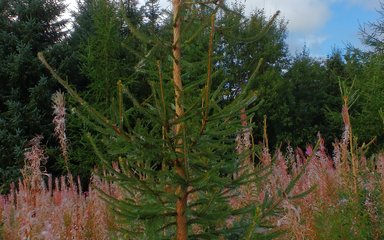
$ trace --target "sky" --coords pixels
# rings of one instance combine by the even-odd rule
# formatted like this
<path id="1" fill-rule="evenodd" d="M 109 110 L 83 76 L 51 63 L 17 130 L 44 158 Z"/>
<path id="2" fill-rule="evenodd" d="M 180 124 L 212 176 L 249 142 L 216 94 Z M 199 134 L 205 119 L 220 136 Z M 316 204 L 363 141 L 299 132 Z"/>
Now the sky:
<path id="1" fill-rule="evenodd" d="M 380 9 L 380 0 L 241 0 L 238 2 L 243 2 L 245 6 L 246 15 L 257 9 L 263 9 L 268 17 L 272 15 L 278 10 L 282 11 L 280 16 L 288 21 L 288 34 L 287 41 L 290 53 L 295 54 L 301 52 L 304 46 L 308 49 L 311 55 L 315 57 L 325 57 L 330 54 L 335 49 L 343 50 L 348 44 L 361 48 L 364 47 L 361 41 L 360 30 L 360 26 L 378 20 L 380 16 L 378 12 Z M 169 0 L 160 0 L 160 5 L 165 8 L 170 8 L 170 4 Z M 70 10 L 74 9 L 76 0 L 66 0 Z M 230 3 L 236 0 L 226 0 Z M 144 2 L 144 0 L 139 0 L 139 2 Z"/>

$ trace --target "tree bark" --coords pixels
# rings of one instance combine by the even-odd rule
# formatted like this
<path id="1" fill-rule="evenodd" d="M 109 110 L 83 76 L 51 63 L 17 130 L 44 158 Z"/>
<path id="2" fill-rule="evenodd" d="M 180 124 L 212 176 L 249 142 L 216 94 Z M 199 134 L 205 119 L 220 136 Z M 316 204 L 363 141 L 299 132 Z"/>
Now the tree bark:
<path id="1" fill-rule="evenodd" d="M 181 13 L 180 15 L 181 1 L 183 0 L 173 0 L 173 47 L 172 45 L 173 53 L 173 81 L 175 92 L 175 110 L 176 118 L 181 118 L 184 114 L 184 109 L 181 103 L 181 97 L 183 90 L 181 75 L 181 45 L 180 41 L 181 31 Z M 175 195 L 177 195 L 176 210 L 176 214 L 177 240 L 186 240 L 188 235 L 187 217 L 186 213 L 187 207 L 187 186 L 183 184 L 176 187 Z M 182 156 L 184 155 L 183 140 L 181 136 L 184 127 L 183 123 L 179 123 L 175 126 L 176 144 L 176 152 Z M 182 179 L 186 179 L 186 166 L 185 161 L 183 157 L 178 157 L 175 161 L 175 168 L 176 172 Z"/>

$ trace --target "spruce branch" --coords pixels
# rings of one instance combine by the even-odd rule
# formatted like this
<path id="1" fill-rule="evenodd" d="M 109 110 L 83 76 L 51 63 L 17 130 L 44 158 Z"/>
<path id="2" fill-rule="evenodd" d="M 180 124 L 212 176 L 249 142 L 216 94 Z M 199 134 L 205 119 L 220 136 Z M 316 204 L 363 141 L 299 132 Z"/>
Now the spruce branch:
<path id="1" fill-rule="evenodd" d="M 49 71 L 53 77 L 55 79 L 65 88 L 76 101 L 88 111 L 95 116 L 95 117 L 99 122 L 108 127 L 112 129 L 117 135 L 122 136 L 127 140 L 129 141 L 132 139 L 125 132 L 121 132 L 119 128 L 112 124 L 110 120 L 105 117 L 99 112 L 91 106 L 70 86 L 68 82 L 61 78 L 53 68 L 49 65 L 44 56 L 42 52 L 38 52 L 38 58 L 42 63 Z"/>
<path id="2" fill-rule="evenodd" d="M 201 136 L 202 135 L 205 129 L 208 120 L 209 108 L 209 100 L 212 79 L 211 78 L 212 59 L 213 47 L 213 41 L 215 28 L 214 23 L 215 25 L 215 19 L 216 15 L 212 13 L 211 18 L 211 28 L 209 42 L 208 56 L 207 71 L 207 78 L 205 86 L 205 89 L 202 101 L 202 105 L 203 113 L 202 123 L 200 131 Z"/>
<path id="3" fill-rule="evenodd" d="M 123 132 L 123 119 L 124 121 L 123 114 L 123 102 L 122 91 L 123 85 L 122 87 L 122 82 L 120 79 L 117 84 L 118 90 L 118 100 L 119 116 L 119 126 L 120 132 Z"/>
<path id="4" fill-rule="evenodd" d="M 165 133 L 166 134 L 168 132 L 169 128 L 168 120 L 168 116 L 166 108 L 165 96 L 163 82 L 163 75 L 162 71 L 161 64 L 160 60 L 157 60 L 157 66 L 159 78 L 159 82 L 160 94 L 161 101 L 164 119 L 164 123 L 163 125 Z M 164 138 L 166 138 L 166 137 L 164 134 Z"/>
<path id="5" fill-rule="evenodd" d="M 144 43 L 149 43 L 147 44 L 153 43 L 153 39 L 148 36 L 147 36 L 142 32 L 138 30 L 127 16 L 125 13 L 126 12 L 123 1 L 121 0 L 120 1 L 121 16 L 122 16 L 125 23 L 126 23 L 129 30 L 135 37 Z"/>

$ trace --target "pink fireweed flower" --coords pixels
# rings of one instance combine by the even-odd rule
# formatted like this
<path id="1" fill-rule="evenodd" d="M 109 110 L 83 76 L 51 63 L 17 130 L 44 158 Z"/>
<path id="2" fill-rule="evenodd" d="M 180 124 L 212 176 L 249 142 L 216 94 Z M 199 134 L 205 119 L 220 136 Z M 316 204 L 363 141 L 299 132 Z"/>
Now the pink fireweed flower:
<path id="1" fill-rule="evenodd" d="M 334 142 L 333 145 L 333 149 L 334 147 L 333 154 L 333 161 L 335 165 L 335 167 L 338 171 L 340 168 L 341 156 L 340 143 L 336 140 L 335 144 Z"/>
<path id="2" fill-rule="evenodd" d="M 376 164 L 377 166 L 377 171 L 383 179 L 384 177 L 384 155 L 383 153 L 378 155 Z"/>
<path id="3" fill-rule="evenodd" d="M 313 154 L 313 150 L 311 145 L 308 145 L 306 148 L 305 154 L 308 156 L 311 156 Z"/>

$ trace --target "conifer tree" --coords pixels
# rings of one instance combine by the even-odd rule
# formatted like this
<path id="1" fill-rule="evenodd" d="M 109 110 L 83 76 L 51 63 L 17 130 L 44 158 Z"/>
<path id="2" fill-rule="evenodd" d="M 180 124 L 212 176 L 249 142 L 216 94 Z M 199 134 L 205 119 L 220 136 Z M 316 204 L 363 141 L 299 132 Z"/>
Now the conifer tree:
<path id="1" fill-rule="evenodd" d="M 144 14 L 144 15 L 147 19 L 148 23 L 153 30 L 155 30 L 158 26 L 159 25 L 158 21 L 161 13 L 160 10 L 159 0 L 147 0 L 145 4 L 142 8 L 141 10 Z"/>
<path id="2" fill-rule="evenodd" d="M 104 108 L 111 104 L 111 95 L 114 84 L 122 74 L 121 73 L 121 69 L 125 67 L 119 60 L 119 55 L 121 51 L 121 39 L 119 31 L 119 23 L 116 15 L 117 13 L 114 5 L 107 0 L 95 0 L 91 2 L 92 13 L 91 17 L 93 30 L 86 39 L 82 46 L 83 51 L 82 54 L 83 61 L 82 68 L 83 73 L 89 78 L 90 82 L 89 88 L 92 99 L 88 99 L 96 102 L 101 103 Z"/>
<path id="3" fill-rule="evenodd" d="M 265 172 L 241 171 L 240 164 L 255 149 L 249 149 L 240 154 L 236 152 L 236 135 L 242 132 L 242 121 L 248 121 L 240 118 L 241 111 L 250 117 L 257 107 L 254 96 L 246 84 L 233 100 L 223 106 L 223 90 L 228 82 L 222 80 L 218 85 L 212 84 L 213 75 L 219 71 L 214 64 L 214 48 L 216 28 L 216 14 L 219 9 L 228 10 L 222 2 L 188 2 L 180 0 L 173 0 L 172 22 L 172 42 L 146 35 L 127 21 L 127 25 L 136 38 L 145 43 L 151 43 L 154 47 L 147 50 L 140 62 L 140 71 L 146 70 L 152 78 L 149 82 L 152 94 L 143 101 L 139 101 L 132 93 L 126 82 L 118 80 L 113 110 L 113 118 L 103 114 L 87 102 L 64 80 L 60 78 L 40 53 L 39 58 L 57 79 L 90 116 L 88 120 L 101 135 L 87 135 L 97 155 L 104 163 L 109 172 L 108 178 L 125 190 L 121 198 L 115 199 L 104 193 L 105 198 L 122 221 L 122 228 L 127 238 L 142 239 L 206 239 L 229 238 L 236 236 L 252 239 L 262 234 L 254 230 L 265 223 L 265 217 L 271 214 L 276 206 L 266 199 L 262 206 L 256 206 L 256 202 L 250 202 L 244 206 L 235 208 L 230 203 L 230 199 L 242 185 L 262 179 Z M 208 32 L 204 59 L 199 62 L 183 61 L 193 58 L 185 55 L 184 51 L 199 35 Z M 202 61 L 206 70 L 204 78 L 190 74 L 186 69 L 193 69 L 189 64 L 197 64 L 200 69 Z M 226 220 L 237 216 L 242 223 L 232 227 L 226 226 Z M 103 140 L 102 150 L 94 143 L 100 136 Z M 118 162 L 118 167 L 112 168 L 109 159 L 113 159 Z M 152 53 L 160 48 L 166 55 L 160 56 Z M 196 25 L 197 21 L 203 26 L 197 29 L 187 27 Z M 246 174 L 232 178 L 238 171 Z M 192 24 L 186 26 L 187 19 Z M 200 15 L 194 15 L 196 10 Z"/>
<path id="4" fill-rule="evenodd" d="M 254 132 L 255 142 L 261 141 L 263 137 L 263 120 L 265 114 L 268 120 L 268 133 L 271 146 L 275 146 L 282 140 L 281 136 L 289 129 L 289 118 L 288 114 L 291 95 L 285 94 L 289 89 L 289 83 L 283 79 L 283 70 L 288 68 L 288 49 L 285 41 L 287 33 L 286 30 L 286 20 L 277 13 L 269 19 L 263 10 L 255 10 L 248 16 L 244 16 L 244 6 L 238 4 L 234 4 L 234 11 L 221 13 L 218 18 L 219 26 L 217 31 L 221 34 L 215 51 L 218 56 L 217 64 L 221 66 L 222 71 L 218 74 L 217 78 L 227 78 L 228 82 L 225 93 L 227 101 L 235 98 L 238 93 L 242 91 L 244 85 L 251 81 L 249 88 L 256 92 L 258 97 L 263 101 L 259 109 L 255 114 L 255 121 L 256 127 Z M 253 74 L 255 69 L 258 69 L 257 75 Z"/>
<path id="5" fill-rule="evenodd" d="M 296 55 L 292 61 L 291 65 L 284 77 L 290 83 L 290 87 L 286 94 L 291 96 L 292 99 L 289 108 L 290 128 L 292 131 L 281 135 L 282 140 L 288 141 L 294 146 L 298 146 L 305 147 L 305 144 L 316 141 L 317 133 L 320 133 L 330 144 L 338 135 L 339 131 L 335 128 L 335 132 L 330 131 L 329 123 L 327 120 L 327 111 L 335 111 L 339 116 L 340 95 L 338 88 L 338 80 L 327 76 L 332 71 L 337 71 L 336 67 L 337 56 L 334 56 L 335 59 L 329 59 L 327 65 L 320 61 L 310 56 L 308 50 L 304 48 L 302 52 Z"/>
<path id="6" fill-rule="evenodd" d="M 10 181 L 16 180 L 19 175 L 19 170 L 23 164 L 23 155 L 25 144 L 37 134 L 43 134 L 48 144 L 52 130 L 50 123 L 51 116 L 50 96 L 57 84 L 44 76 L 45 71 L 34 56 L 40 51 L 50 48 L 62 39 L 65 34 L 63 30 L 66 21 L 58 18 L 65 8 L 61 0 L 15 0 L 13 1 L 1 1 L 0 8 L 0 107 L 0 184 L 7 188 Z"/>
<path id="7" fill-rule="evenodd" d="M 107 116 L 113 118 L 115 84 L 119 78 L 130 86 L 134 95 L 144 99 L 149 95 L 149 88 L 142 74 L 134 74 L 134 68 L 138 61 L 138 57 L 130 52 L 125 46 L 133 48 L 136 52 L 140 52 L 143 47 L 139 41 L 133 38 L 123 19 L 128 16 L 134 26 L 140 25 L 142 21 L 141 16 L 135 1 L 121 1 L 124 10 L 119 8 L 119 1 L 101 0 L 87 0 L 78 2 L 78 11 L 73 13 L 74 20 L 73 31 L 65 43 L 61 45 L 67 55 L 58 57 L 55 51 L 49 51 L 49 55 L 55 58 L 51 62 L 61 74 L 66 75 L 69 80 L 83 95 L 86 100 L 94 103 L 94 107 Z M 76 107 L 72 111 L 68 111 L 68 136 L 70 143 L 69 160 L 72 174 L 81 175 L 85 187 L 94 167 L 98 162 L 97 158 L 92 156 L 93 151 L 90 147 L 86 136 L 88 132 L 96 133 L 86 122 L 87 114 L 82 115 Z M 98 138 L 95 144 L 99 144 L 102 138 Z M 70 97 L 69 102 L 74 101 Z"/>

